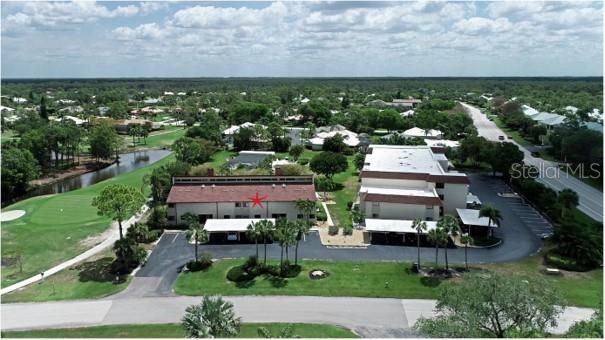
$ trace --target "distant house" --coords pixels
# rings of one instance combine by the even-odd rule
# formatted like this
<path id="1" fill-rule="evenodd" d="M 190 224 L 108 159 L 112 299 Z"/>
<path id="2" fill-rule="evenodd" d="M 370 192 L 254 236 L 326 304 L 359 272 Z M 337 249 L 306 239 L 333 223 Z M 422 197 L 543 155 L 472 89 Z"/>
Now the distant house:
<path id="1" fill-rule="evenodd" d="M 54 116 L 49 117 L 49 120 L 59 122 L 68 120 L 73 122 L 74 123 L 79 127 L 83 127 L 87 125 L 88 124 L 86 120 L 80 119 L 80 118 L 68 115 L 66 115 L 62 117 L 52 117 Z"/>
<path id="2" fill-rule="evenodd" d="M 127 133 L 130 126 L 133 125 L 140 125 L 151 124 L 151 130 L 157 130 L 161 128 L 161 126 L 159 123 L 155 123 L 145 119 L 123 119 L 125 120 L 120 120 L 116 121 L 115 127 L 118 132 Z"/>
<path id="3" fill-rule="evenodd" d="M 454 149 L 459 147 L 460 146 L 460 142 L 451 140 L 437 139 L 431 139 L 425 138 L 424 140 L 425 144 L 432 148 L 450 148 Z"/>
<path id="4" fill-rule="evenodd" d="M 415 111 L 410 109 L 410 110 L 405 111 L 400 113 L 400 116 L 403 117 L 408 117 L 413 116 L 415 115 Z"/>
<path id="5" fill-rule="evenodd" d="M 55 101 L 56 104 L 65 105 L 71 105 L 76 103 L 76 101 L 75 100 L 67 99 L 60 99 Z"/>
<path id="6" fill-rule="evenodd" d="M 347 130 L 344 126 L 336 124 L 338 125 L 330 126 L 320 127 L 315 130 L 315 135 L 307 141 L 307 145 L 313 150 L 320 150 L 323 148 L 324 140 L 335 136 L 340 134 L 343 138 L 343 142 L 348 146 L 353 148 L 357 148 L 360 144 L 360 140 L 357 133 Z"/>
<path id="7" fill-rule="evenodd" d="M 309 102 L 310 100 L 311 99 L 304 97 L 306 98 L 301 99 L 300 102 L 301 104 L 305 104 Z"/>
<path id="8" fill-rule="evenodd" d="M 248 122 L 238 125 L 233 125 L 226 129 L 222 132 L 223 139 L 227 146 L 232 147 L 234 142 L 234 135 L 238 133 L 242 128 L 253 129 L 258 125 L 259 126 L 264 128 L 265 126 Z"/>
<path id="9" fill-rule="evenodd" d="M 27 103 L 28 101 L 27 99 L 20 97 L 13 97 L 12 100 L 14 103 L 21 104 Z"/>
<path id="10" fill-rule="evenodd" d="M 175 93 L 170 91 L 166 91 L 162 94 L 165 96 L 173 96 L 174 94 Z"/>
<path id="11" fill-rule="evenodd" d="M 83 113 L 84 111 L 83 107 L 78 105 L 79 106 L 68 106 L 59 110 L 59 112 L 64 113 L 76 114 Z"/>
<path id="12" fill-rule="evenodd" d="M 101 107 L 97 107 L 98 114 L 101 116 L 105 116 L 110 110 L 110 108 L 106 106 L 99 106 Z"/>
<path id="13" fill-rule="evenodd" d="M 156 104 L 160 102 L 162 100 L 159 98 L 147 98 L 143 100 L 143 103 L 148 104 Z"/>
<path id="14" fill-rule="evenodd" d="M 186 96 L 186 92 L 178 92 L 177 95 L 180 96 Z"/>
<path id="15" fill-rule="evenodd" d="M 3 113 L 9 113 L 15 111 L 15 109 L 9 107 L 3 106 L 0 105 L 0 112 Z"/>
<path id="16" fill-rule="evenodd" d="M 602 134 L 603 132 L 603 125 L 602 123 L 592 122 L 585 122 L 580 125 L 583 126 L 592 131 L 594 131 L 598 132 Z"/>
<path id="17" fill-rule="evenodd" d="M 431 130 L 425 130 L 417 127 L 413 127 L 403 132 L 402 135 L 407 138 L 415 138 L 438 139 L 442 139 L 443 135 L 441 131 L 437 130 L 429 129 Z"/>
<path id="18" fill-rule="evenodd" d="M 422 100 L 411 97 L 407 99 L 393 99 L 392 102 L 386 102 L 380 99 L 374 100 L 369 102 L 368 105 L 376 107 L 383 107 L 406 108 L 414 108 L 420 104 Z"/>
<path id="19" fill-rule="evenodd" d="M 234 169 L 241 167 L 251 168 L 255 168 L 259 167 L 262 162 L 269 157 L 274 156 L 276 152 L 268 151 L 241 151 L 237 156 L 227 162 L 226 164 L 229 168 Z"/>
<path id="20" fill-rule="evenodd" d="M 539 124 L 543 125 L 549 128 L 560 125 L 566 120 L 565 116 L 553 113 L 541 112 L 527 105 L 522 105 L 521 108 L 525 116 L 531 119 Z"/>

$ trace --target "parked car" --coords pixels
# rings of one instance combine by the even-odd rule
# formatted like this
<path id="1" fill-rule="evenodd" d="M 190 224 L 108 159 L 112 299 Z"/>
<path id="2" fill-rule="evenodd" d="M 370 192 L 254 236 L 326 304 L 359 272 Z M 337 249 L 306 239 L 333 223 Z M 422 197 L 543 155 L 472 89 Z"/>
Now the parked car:
<path id="1" fill-rule="evenodd" d="M 500 136 L 497 138 L 501 141 L 504 141 L 505 139 L 505 137 L 504 136 Z"/>
<path id="2" fill-rule="evenodd" d="M 532 153 L 531 151 L 531 156 L 535 157 L 539 157 L 541 156 L 540 152 L 534 151 Z"/>
<path id="3" fill-rule="evenodd" d="M 553 234 L 552 232 L 544 232 L 546 233 L 542 233 L 539 235 L 542 240 L 545 240 L 550 238 L 554 235 Z"/>

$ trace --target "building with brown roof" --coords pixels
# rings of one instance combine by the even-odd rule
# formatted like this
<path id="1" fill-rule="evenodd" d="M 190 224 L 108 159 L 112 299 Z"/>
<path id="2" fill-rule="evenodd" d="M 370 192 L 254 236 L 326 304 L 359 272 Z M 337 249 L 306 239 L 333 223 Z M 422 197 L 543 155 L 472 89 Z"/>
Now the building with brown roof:
<path id="1" fill-rule="evenodd" d="M 185 223 L 182 218 L 184 214 L 189 213 L 196 215 L 201 223 L 205 223 L 209 219 L 256 219 L 285 218 L 289 220 L 303 219 L 305 213 L 297 207 L 296 202 L 300 200 L 316 201 L 316 195 L 312 176 L 209 176 L 207 177 L 174 177 L 172 186 L 167 200 L 168 208 L 168 219 L 170 224 L 177 225 Z M 315 220 L 315 212 L 312 212 L 309 217 Z M 241 225 L 242 221 L 234 221 L 234 225 Z"/>

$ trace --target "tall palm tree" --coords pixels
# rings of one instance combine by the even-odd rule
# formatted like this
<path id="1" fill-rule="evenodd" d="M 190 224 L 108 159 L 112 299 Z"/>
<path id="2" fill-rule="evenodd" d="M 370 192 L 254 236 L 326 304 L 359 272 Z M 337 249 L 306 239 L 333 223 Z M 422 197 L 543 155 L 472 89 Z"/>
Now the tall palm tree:
<path id="1" fill-rule="evenodd" d="M 467 233 L 461 236 L 461 241 L 465 246 L 465 268 L 467 272 L 468 270 L 468 256 L 467 254 L 468 250 L 468 246 L 473 244 L 474 241 L 472 237 Z"/>
<path id="2" fill-rule="evenodd" d="M 493 221 L 496 225 L 499 225 L 502 219 L 502 216 L 499 210 L 491 205 L 487 204 L 486 204 L 480 209 L 479 213 L 479 217 L 488 217 L 488 224 L 492 224 Z"/>
<path id="3" fill-rule="evenodd" d="M 259 229 L 258 227 L 257 229 L 257 223 L 261 222 L 260 221 L 258 222 L 253 222 L 248 225 L 246 233 L 248 237 L 248 238 L 252 238 L 255 240 L 256 250 L 256 258 L 258 258 L 259 254 L 259 252 L 258 241 L 261 236 Z"/>
<path id="4" fill-rule="evenodd" d="M 308 221 L 296 221 L 292 223 L 295 230 L 296 237 L 295 241 L 295 265 L 297 265 L 298 257 L 298 251 L 299 243 L 303 235 L 308 235 L 311 228 L 311 223 Z"/>
<path id="5" fill-rule="evenodd" d="M 207 230 L 203 227 L 205 226 L 201 224 L 197 221 L 193 221 L 188 225 L 189 229 L 189 232 L 194 239 L 195 245 L 194 250 L 195 248 L 195 260 L 197 263 L 198 259 L 198 247 L 200 242 L 203 243 L 207 242 L 209 237 Z"/>
<path id="6" fill-rule="evenodd" d="M 266 265 L 267 257 L 267 238 L 272 235 L 273 232 L 275 228 L 273 222 L 265 219 L 260 221 L 256 222 L 255 229 L 257 229 L 259 234 L 261 237 L 263 241 L 264 249 L 264 262 Z"/>
<path id="7" fill-rule="evenodd" d="M 286 255 L 286 260 L 288 260 L 288 248 L 294 244 L 296 239 L 296 231 L 293 227 L 293 224 L 285 219 L 277 219 L 275 231 L 275 237 L 279 244 L 281 248 L 280 263 L 280 267 L 284 268 L 283 267 L 284 260 L 284 250 Z"/>
<path id="8" fill-rule="evenodd" d="M 437 269 L 438 263 L 438 253 L 440 242 L 441 237 L 439 229 L 431 229 L 430 231 L 429 229 L 427 236 L 429 241 L 435 245 L 436 254 L 435 261 L 435 269 Z"/>
<path id="9" fill-rule="evenodd" d="M 417 251 L 418 249 L 417 256 L 417 268 L 419 271 L 421 266 L 420 263 L 421 259 L 420 258 L 420 235 L 422 232 L 427 230 L 427 226 L 425 222 L 420 219 L 415 219 L 412 224 L 412 228 L 416 230 L 417 232 Z"/>
<path id="10" fill-rule="evenodd" d="M 574 191 L 570 189 L 566 188 L 559 192 L 557 199 L 558 202 L 561 207 L 561 218 L 565 217 L 566 212 L 579 204 L 579 199 L 578 194 Z"/>
<path id="11" fill-rule="evenodd" d="M 456 218 L 451 215 L 446 214 L 438 221 L 437 225 L 438 229 L 442 229 L 445 236 L 442 236 L 442 242 L 444 247 L 445 255 L 445 261 L 446 271 L 450 270 L 449 269 L 448 254 L 448 247 L 449 235 L 454 236 L 458 235 L 460 231 L 460 227 Z"/>
<path id="12" fill-rule="evenodd" d="M 188 306 L 182 319 L 182 323 L 188 338 L 224 338 L 236 336 L 239 332 L 241 322 L 241 318 L 235 316 L 232 302 L 224 301 L 221 296 L 203 296 L 201 304 L 192 305 Z"/>

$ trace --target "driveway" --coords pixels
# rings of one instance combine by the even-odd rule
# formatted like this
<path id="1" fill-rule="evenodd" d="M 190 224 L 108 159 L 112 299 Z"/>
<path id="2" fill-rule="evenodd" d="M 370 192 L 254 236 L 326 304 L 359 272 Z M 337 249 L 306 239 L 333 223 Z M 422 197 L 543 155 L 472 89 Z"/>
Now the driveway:
<path id="1" fill-rule="evenodd" d="M 351 329 L 362 336 L 376 338 L 413 336 L 414 332 L 411 328 L 421 316 L 432 317 L 435 304 L 434 300 L 339 297 L 279 296 L 242 296 L 244 297 L 225 297 L 234 304 L 236 314 L 245 322 L 294 322 L 331 324 L 340 325 Z M 1 319 L 3 331 L 27 329 L 35 329 L 123 324 L 178 323 L 183 316 L 186 307 L 200 302 L 200 297 L 147 297 L 140 298 L 113 300 L 88 300 L 57 302 L 35 303 L 3 304 Z M 594 310 L 583 308 L 567 307 L 560 317 L 558 326 L 550 331 L 560 334 L 566 331 L 573 322 L 589 319 Z"/>
<path id="2" fill-rule="evenodd" d="M 574 190 L 579 195 L 579 210 L 596 220 L 602 222 L 603 220 L 603 193 L 597 189 L 593 188 L 565 172 L 550 173 L 558 169 L 558 163 L 548 161 L 532 156 L 530 152 L 524 147 L 509 139 L 508 141 L 517 145 L 524 154 L 524 162 L 529 165 L 535 166 L 543 172 L 537 180 L 557 191 L 567 188 Z M 492 141 L 498 141 L 499 136 L 507 135 L 491 121 L 477 108 L 465 103 L 461 103 L 470 115 L 477 129 L 480 136 Z M 552 169 L 547 176 L 542 169 Z"/>

